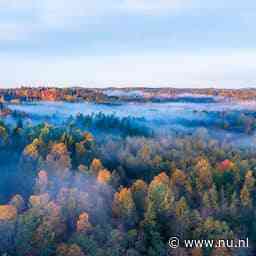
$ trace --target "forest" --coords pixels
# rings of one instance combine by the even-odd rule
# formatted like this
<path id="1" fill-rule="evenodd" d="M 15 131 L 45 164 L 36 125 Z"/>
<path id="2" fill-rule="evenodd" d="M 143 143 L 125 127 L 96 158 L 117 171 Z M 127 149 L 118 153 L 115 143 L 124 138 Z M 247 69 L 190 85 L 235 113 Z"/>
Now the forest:
<path id="1" fill-rule="evenodd" d="M 0 255 L 11 256 L 137 256 L 143 255 L 156 256 L 226 256 L 233 255 L 237 256 L 256 255 L 256 190 L 255 186 L 256 156 L 255 147 L 240 147 L 231 143 L 225 136 L 215 136 L 211 133 L 212 129 L 220 129 L 234 132 L 237 137 L 254 133 L 255 127 L 255 114 L 251 112 L 241 113 L 236 111 L 226 113 L 212 112 L 208 121 L 200 121 L 201 128 L 196 128 L 191 132 L 171 132 L 163 135 L 143 118 L 137 117 L 119 117 L 102 113 L 89 115 L 79 114 L 69 118 L 62 124 L 42 122 L 28 125 L 16 114 L 17 122 L 11 125 L 3 119 L 0 124 Z M 170 237 L 178 237 L 182 242 L 186 239 L 249 239 L 249 248 L 186 248 L 182 244 L 179 248 L 171 249 L 168 243 Z M 178 121 L 195 128 L 199 121 L 185 122 L 182 118 Z"/>
<path id="2" fill-rule="evenodd" d="M 0 256 L 256 256 L 256 0 L 0 0 Z"/>

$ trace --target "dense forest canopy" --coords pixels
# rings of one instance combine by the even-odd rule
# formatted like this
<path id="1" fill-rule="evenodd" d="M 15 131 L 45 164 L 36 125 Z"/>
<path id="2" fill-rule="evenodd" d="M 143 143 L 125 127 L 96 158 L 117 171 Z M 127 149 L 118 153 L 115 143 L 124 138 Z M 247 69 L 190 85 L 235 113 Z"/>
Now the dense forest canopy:
<path id="1" fill-rule="evenodd" d="M 166 125 L 164 135 L 155 122 L 138 117 L 120 117 L 103 113 L 71 116 L 61 123 L 37 122 L 33 124 L 24 123 L 20 112 L 16 112 L 12 115 L 16 121 L 11 123 L 4 120 L 0 123 L 0 254 L 14 256 L 38 255 L 43 256 L 124 255 L 131 256 L 148 255 L 152 256 L 165 255 L 236 255 L 255 255 L 256 249 L 256 192 L 255 188 L 256 154 L 253 139 L 256 126 L 255 111 L 232 110 L 224 112 L 204 112 L 201 120 L 178 118 L 176 122 L 191 129 L 185 130 L 171 130 Z M 171 249 L 168 245 L 169 237 L 179 237 L 181 241 L 187 239 L 244 239 L 248 237 L 250 242 L 249 248 L 185 248 Z M 247 145 L 236 145 L 232 142 L 235 136 L 248 138 L 251 142 Z"/>

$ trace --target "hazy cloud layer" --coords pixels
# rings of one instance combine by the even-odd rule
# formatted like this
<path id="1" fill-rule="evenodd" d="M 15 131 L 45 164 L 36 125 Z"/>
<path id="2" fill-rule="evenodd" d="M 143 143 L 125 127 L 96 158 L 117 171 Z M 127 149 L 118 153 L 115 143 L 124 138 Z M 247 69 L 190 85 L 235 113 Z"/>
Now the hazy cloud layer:
<path id="1" fill-rule="evenodd" d="M 108 0 L 104 1 L 60 0 L 51 1 L 27 0 L 0 0 L 0 65 L 3 72 L 0 78 L 0 83 L 10 85 L 27 82 L 32 83 L 36 81 L 58 83 L 65 81 L 76 83 L 82 83 L 87 80 L 102 84 L 113 83 L 151 83 L 176 84 L 183 83 L 190 85 L 203 83 L 230 86 L 230 80 L 241 86 L 255 85 L 256 75 L 256 70 L 251 57 L 255 55 L 256 36 L 255 32 L 256 12 L 256 3 L 251 0 L 241 2 L 229 0 L 225 1 L 177 0 Z M 84 67 L 88 67 L 91 72 L 84 72 Z M 27 71 L 33 69 L 33 74 Z"/>

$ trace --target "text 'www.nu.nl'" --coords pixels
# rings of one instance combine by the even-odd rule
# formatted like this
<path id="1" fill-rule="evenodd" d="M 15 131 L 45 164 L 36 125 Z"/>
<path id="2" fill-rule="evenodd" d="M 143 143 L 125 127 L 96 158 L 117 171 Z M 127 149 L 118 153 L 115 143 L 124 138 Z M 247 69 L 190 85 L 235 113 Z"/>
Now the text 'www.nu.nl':
<path id="1" fill-rule="evenodd" d="M 203 240 L 205 239 L 199 240 L 185 240 L 181 241 L 179 238 L 175 237 L 170 237 L 168 245 L 169 243 L 170 248 L 175 249 L 180 247 L 189 248 L 249 248 L 249 242 L 248 238 L 244 239 L 230 240 L 225 239 L 215 240 Z"/>

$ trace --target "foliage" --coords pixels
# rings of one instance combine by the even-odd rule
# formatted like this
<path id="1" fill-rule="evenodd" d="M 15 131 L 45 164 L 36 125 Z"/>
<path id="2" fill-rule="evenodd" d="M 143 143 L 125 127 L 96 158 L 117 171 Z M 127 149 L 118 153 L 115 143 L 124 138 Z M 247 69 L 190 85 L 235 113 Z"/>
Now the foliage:
<path id="1" fill-rule="evenodd" d="M 180 239 L 223 239 L 248 237 L 252 242 L 250 251 L 240 254 L 234 251 L 234 255 L 254 255 L 256 247 L 255 240 L 256 228 L 255 215 L 256 197 L 255 180 L 256 162 L 254 150 L 236 148 L 221 140 L 216 140 L 206 132 L 198 131 L 194 134 L 177 134 L 173 136 L 159 136 L 143 131 L 142 126 L 137 126 L 137 121 L 132 119 L 122 120 L 100 114 L 93 117 L 78 116 L 64 127 L 45 124 L 30 126 L 9 127 L 5 123 L 0 123 L 0 155 L 2 175 L 14 173 L 9 177 L 14 184 L 6 194 L 6 187 L 0 187 L 1 202 L 0 209 L 0 253 L 12 256 L 25 256 L 29 255 L 42 256 L 69 255 L 80 256 L 89 255 L 93 256 L 132 255 L 233 255 L 227 250 L 184 248 L 171 252 L 168 247 L 168 238 L 178 235 Z M 117 136 L 102 136 L 99 132 L 117 131 Z M 10 163 L 5 159 L 11 154 L 14 160 Z"/>

